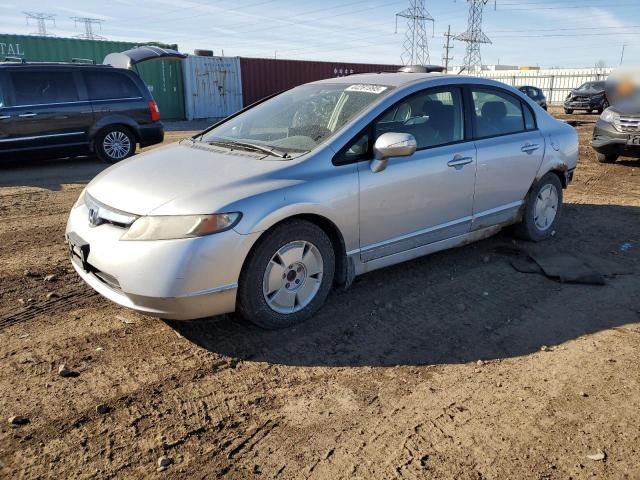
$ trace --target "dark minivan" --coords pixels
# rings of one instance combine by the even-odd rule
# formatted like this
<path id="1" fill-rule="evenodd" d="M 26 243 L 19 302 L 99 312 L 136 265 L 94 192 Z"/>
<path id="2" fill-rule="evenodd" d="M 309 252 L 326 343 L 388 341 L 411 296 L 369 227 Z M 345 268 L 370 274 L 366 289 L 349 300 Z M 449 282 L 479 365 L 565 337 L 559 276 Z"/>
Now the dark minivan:
<path id="1" fill-rule="evenodd" d="M 49 157 L 64 157 L 94 153 L 107 163 L 114 163 L 134 154 L 138 143 L 142 147 L 163 142 L 164 131 L 157 105 L 144 82 L 134 71 L 109 65 L 96 65 L 85 63 L 42 63 L 18 61 L 0 62 L 0 158 Z"/>

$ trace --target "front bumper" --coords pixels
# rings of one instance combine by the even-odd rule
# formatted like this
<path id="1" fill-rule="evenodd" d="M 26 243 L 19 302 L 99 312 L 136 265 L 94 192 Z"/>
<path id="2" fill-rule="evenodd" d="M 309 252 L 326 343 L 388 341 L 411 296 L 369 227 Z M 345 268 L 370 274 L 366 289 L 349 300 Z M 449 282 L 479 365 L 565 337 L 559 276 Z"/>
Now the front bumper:
<path id="1" fill-rule="evenodd" d="M 594 129 L 591 144 L 595 151 L 607 155 L 627 155 L 640 157 L 640 145 L 629 145 L 630 136 L 640 136 L 640 132 L 635 133 L 621 132 L 615 129 L 612 124 L 603 121 L 599 118 Z"/>
<path id="2" fill-rule="evenodd" d="M 72 254 L 72 264 L 82 279 L 99 293 L 114 302 L 142 313 L 163 318 L 182 320 L 199 318 L 232 312 L 235 308 L 237 285 L 243 263 L 258 234 L 242 235 L 232 230 L 199 238 L 155 241 L 120 241 L 125 229 L 109 224 L 91 227 L 88 221 L 88 209 L 83 205 L 71 210 L 66 231 L 67 237 L 80 238 L 89 245 L 85 262 Z"/>
<path id="3" fill-rule="evenodd" d="M 597 110 L 603 108 L 605 98 L 598 98 L 597 100 L 591 99 L 583 101 L 578 101 L 571 99 L 565 100 L 564 104 L 564 108 L 568 109 L 577 110 Z"/>

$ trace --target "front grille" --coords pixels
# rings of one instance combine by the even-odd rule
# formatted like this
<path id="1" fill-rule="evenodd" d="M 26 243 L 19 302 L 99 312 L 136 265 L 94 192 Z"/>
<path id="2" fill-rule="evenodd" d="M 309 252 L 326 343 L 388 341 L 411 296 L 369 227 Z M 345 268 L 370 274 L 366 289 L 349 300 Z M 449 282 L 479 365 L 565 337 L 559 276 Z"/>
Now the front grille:
<path id="1" fill-rule="evenodd" d="M 590 97 L 586 96 L 575 96 L 571 99 L 574 101 L 584 102 L 588 102 L 590 99 Z"/>
<path id="2" fill-rule="evenodd" d="M 635 117 L 629 116 L 619 116 L 615 121 L 615 126 L 619 131 L 626 132 L 636 132 L 640 131 L 640 116 Z"/>

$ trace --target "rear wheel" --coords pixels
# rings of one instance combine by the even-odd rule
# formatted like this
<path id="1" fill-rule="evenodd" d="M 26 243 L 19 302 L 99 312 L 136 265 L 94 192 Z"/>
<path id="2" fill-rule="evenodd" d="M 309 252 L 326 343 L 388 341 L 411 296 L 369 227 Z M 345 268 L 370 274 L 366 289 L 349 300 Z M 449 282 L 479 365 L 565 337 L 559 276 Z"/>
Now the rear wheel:
<path id="1" fill-rule="evenodd" d="M 136 147 L 135 137 L 128 128 L 119 126 L 107 127 L 96 136 L 95 145 L 96 152 L 99 158 L 104 161 L 111 164 L 118 162 L 134 154 Z"/>
<path id="2" fill-rule="evenodd" d="M 325 232 L 315 224 L 302 220 L 292 220 L 276 227 L 258 244 L 248 259 L 241 276 L 238 294 L 238 312 L 246 319 L 264 328 L 271 329 L 282 328 L 301 323 L 311 317 L 324 303 L 333 283 L 335 267 L 335 256 L 331 241 Z"/>
<path id="3" fill-rule="evenodd" d="M 515 226 L 514 230 L 517 236 L 526 240 L 537 242 L 551 237 L 555 232 L 555 228 L 560 216 L 563 198 L 562 185 L 557 175 L 551 172 L 549 172 L 538 181 L 531 189 L 527 196 L 523 218 L 521 223 Z"/>
<path id="4" fill-rule="evenodd" d="M 619 155 L 615 154 L 605 154 L 597 152 L 596 153 L 596 159 L 601 163 L 613 163 L 618 159 Z"/>
<path id="5" fill-rule="evenodd" d="M 573 109 L 564 108 L 564 113 L 567 114 L 571 114 L 573 113 Z"/>

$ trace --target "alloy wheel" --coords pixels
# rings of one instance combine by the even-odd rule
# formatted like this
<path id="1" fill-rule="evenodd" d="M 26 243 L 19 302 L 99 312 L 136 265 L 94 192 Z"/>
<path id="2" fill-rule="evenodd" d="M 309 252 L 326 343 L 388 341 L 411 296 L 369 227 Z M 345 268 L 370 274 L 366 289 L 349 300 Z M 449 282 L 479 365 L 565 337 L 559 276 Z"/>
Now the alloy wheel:
<path id="1" fill-rule="evenodd" d="M 131 152 L 131 143 L 129 137 L 124 132 L 116 130 L 108 133 L 104 138 L 103 143 L 103 148 L 106 154 L 113 159 L 120 160 L 126 157 Z"/>
<path id="2" fill-rule="evenodd" d="M 265 270 L 263 278 L 263 294 L 266 302 L 271 309 L 282 314 L 288 314 L 297 312 L 303 309 L 312 302 L 321 286 L 324 266 L 322 256 L 318 248 L 309 241 L 293 241 L 280 248 L 271 258 Z"/>
<path id="3" fill-rule="evenodd" d="M 538 193 L 534 208 L 534 220 L 536 227 L 541 231 L 546 231 L 553 223 L 557 214 L 559 201 L 558 194 L 555 187 L 550 184 L 545 184 Z"/>

